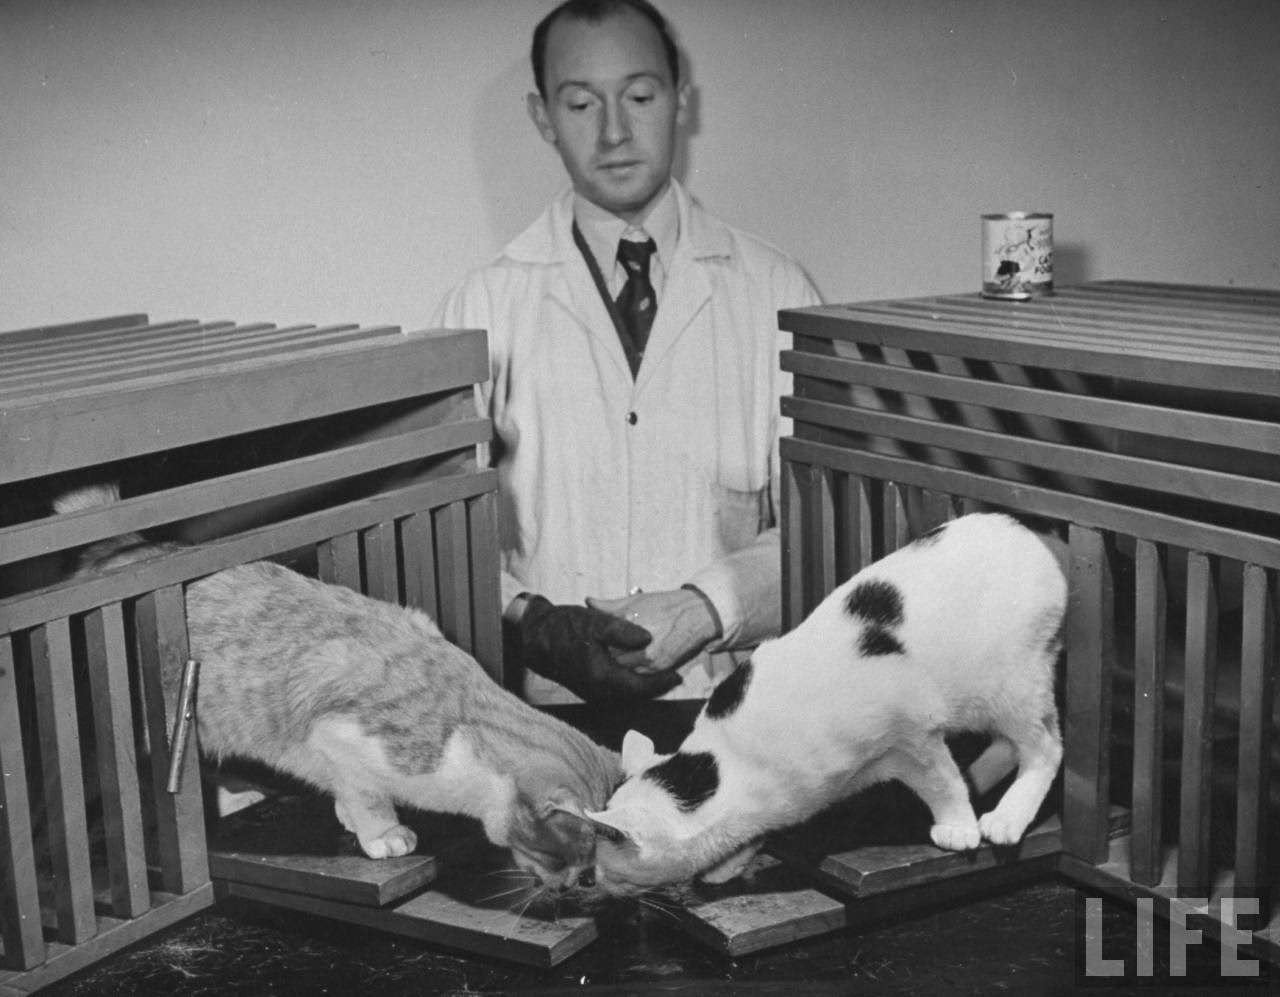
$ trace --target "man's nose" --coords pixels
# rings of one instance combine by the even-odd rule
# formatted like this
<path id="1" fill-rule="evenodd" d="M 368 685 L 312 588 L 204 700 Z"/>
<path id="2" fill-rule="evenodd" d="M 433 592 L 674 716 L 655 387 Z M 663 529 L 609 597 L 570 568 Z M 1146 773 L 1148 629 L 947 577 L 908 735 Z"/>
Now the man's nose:
<path id="1" fill-rule="evenodd" d="M 607 101 L 605 105 L 602 123 L 602 142 L 607 145 L 618 145 L 628 140 L 631 136 L 631 130 L 629 116 L 620 101 Z"/>

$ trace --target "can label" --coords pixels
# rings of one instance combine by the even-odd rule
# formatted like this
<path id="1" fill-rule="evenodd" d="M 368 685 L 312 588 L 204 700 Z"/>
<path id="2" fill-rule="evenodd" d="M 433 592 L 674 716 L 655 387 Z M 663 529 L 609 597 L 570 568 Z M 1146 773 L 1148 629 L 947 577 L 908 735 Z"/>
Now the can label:
<path id="1" fill-rule="evenodd" d="M 1013 212 L 982 215 L 982 297 L 1020 300 L 1053 294 L 1053 250 L 1052 231 L 1053 215 L 1046 213 Z"/>

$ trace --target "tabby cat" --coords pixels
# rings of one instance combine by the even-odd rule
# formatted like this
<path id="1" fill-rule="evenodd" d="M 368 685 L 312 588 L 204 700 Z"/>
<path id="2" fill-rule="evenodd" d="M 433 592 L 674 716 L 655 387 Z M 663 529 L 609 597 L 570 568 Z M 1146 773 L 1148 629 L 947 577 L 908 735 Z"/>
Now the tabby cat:
<path id="1" fill-rule="evenodd" d="M 473 658 L 448 641 L 424 612 L 373 599 L 265 561 L 225 569 L 188 585 L 186 595 L 191 656 L 200 662 L 198 729 L 201 751 L 214 757 L 233 756 L 260 761 L 334 795 L 336 815 L 371 858 L 405 855 L 416 847 L 416 834 L 398 821 L 395 804 L 478 817 L 492 843 L 510 848 L 517 865 L 552 887 L 576 887 L 581 873 L 590 871 L 596 834 L 581 811 L 601 807 L 621 778 L 617 756 L 568 725 L 528 705 L 493 682 Z M 79 557 L 79 571 L 101 571 L 156 554 L 158 549 L 135 536 L 98 544 Z M 58 512 L 70 512 L 116 500 L 115 489 L 97 486 L 63 496 L 55 505 Z"/>

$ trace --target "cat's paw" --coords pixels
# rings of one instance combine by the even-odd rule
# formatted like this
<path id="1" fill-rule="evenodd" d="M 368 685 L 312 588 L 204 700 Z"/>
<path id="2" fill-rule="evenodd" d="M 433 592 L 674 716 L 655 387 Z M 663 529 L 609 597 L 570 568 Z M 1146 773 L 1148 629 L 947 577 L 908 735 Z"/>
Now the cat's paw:
<path id="1" fill-rule="evenodd" d="M 410 853 L 416 848 L 417 840 L 415 832 L 403 825 L 398 824 L 389 828 L 377 837 L 360 840 L 361 846 L 367 856 L 376 859 L 402 856 Z"/>
<path id="2" fill-rule="evenodd" d="M 943 850 L 962 851 L 975 849 L 980 845 L 981 837 L 978 822 L 961 824 L 936 824 L 932 826 L 930 834 L 935 845 Z"/>
<path id="3" fill-rule="evenodd" d="M 980 816 L 978 826 L 983 838 L 995 845 L 1014 845 L 1020 841 L 1027 827 L 1028 821 L 1016 815 L 1003 814 L 998 808 Z"/>

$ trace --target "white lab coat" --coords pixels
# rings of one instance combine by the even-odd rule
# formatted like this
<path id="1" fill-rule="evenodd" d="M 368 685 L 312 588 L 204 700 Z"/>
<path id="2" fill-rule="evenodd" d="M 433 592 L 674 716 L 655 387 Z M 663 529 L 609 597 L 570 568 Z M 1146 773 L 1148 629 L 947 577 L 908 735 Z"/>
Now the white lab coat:
<path id="1" fill-rule="evenodd" d="M 780 552 L 776 518 L 780 395 L 790 390 L 789 377 L 778 370 L 778 352 L 788 344 L 776 327 L 778 309 L 819 303 L 817 292 L 797 265 L 777 249 L 714 218 L 675 184 L 681 232 L 638 376 L 632 379 L 617 333 L 571 234 L 572 192 L 568 190 L 490 263 L 475 270 L 441 303 L 433 325 L 488 330 L 492 377 L 479 393 L 481 410 L 495 423 L 492 462 L 499 472 L 499 534 L 503 560 L 502 605 L 523 591 L 542 594 L 553 602 L 581 604 L 585 596 L 618 597 L 636 589 L 655 591 L 696 584 L 716 606 L 725 632 L 717 653 L 751 646 L 780 627 Z M 735 665 L 730 653 L 703 654 L 682 667 L 683 682 L 667 698 L 702 697 Z M 524 692 L 533 703 L 578 701 L 559 684 L 530 673 Z"/>

